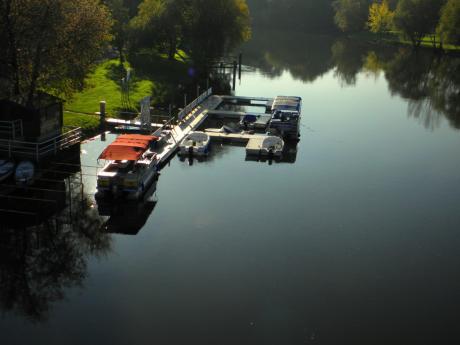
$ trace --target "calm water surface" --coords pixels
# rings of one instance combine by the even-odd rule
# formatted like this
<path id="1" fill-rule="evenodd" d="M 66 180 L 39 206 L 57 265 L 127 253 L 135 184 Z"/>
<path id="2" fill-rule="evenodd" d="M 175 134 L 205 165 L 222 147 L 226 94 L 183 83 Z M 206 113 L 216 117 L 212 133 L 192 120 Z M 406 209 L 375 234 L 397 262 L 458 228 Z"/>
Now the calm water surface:
<path id="1" fill-rule="evenodd" d="M 360 67 L 351 79 L 345 78 L 338 63 L 318 60 L 332 65 L 307 78 L 294 71 L 308 68 L 313 51 L 297 61 L 284 65 L 271 54 L 265 54 L 265 67 L 256 59 L 250 61 L 257 70 L 245 73 L 235 94 L 272 97 L 279 94 L 296 95 L 303 97 L 302 135 L 295 163 L 246 162 L 244 147 L 215 145 L 210 160 L 191 165 L 176 158 L 162 171 L 155 198 L 157 203 L 137 235 L 105 234 L 103 249 L 83 251 L 81 278 L 69 277 L 61 282 L 52 282 L 54 272 L 38 269 L 42 284 L 34 283 L 37 275 L 26 276 L 32 288 L 26 293 L 42 295 L 40 317 L 34 317 L 35 306 L 17 301 L 3 312 L 0 319 L 1 344 L 369 344 L 452 344 L 458 342 L 458 310 L 460 306 L 460 154 L 460 132 L 455 128 L 456 110 L 446 115 L 423 97 L 415 101 L 392 87 L 388 69 L 375 73 Z M 93 142 L 84 146 L 83 163 L 91 166 L 106 143 Z M 94 181 L 86 177 L 86 190 L 94 191 Z M 8 296 L 2 294 L 2 306 L 8 306 Z"/>

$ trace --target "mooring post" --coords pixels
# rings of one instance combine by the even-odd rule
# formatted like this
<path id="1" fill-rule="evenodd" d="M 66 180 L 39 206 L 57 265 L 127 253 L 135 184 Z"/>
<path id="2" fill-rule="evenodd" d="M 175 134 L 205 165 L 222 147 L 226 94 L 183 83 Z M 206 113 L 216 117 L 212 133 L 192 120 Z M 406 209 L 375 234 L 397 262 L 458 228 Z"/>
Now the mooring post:
<path id="1" fill-rule="evenodd" d="M 198 98 L 200 94 L 200 87 L 198 83 L 197 86 L 197 96 L 196 97 Z"/>
<path id="2" fill-rule="evenodd" d="M 99 113 L 100 117 L 100 127 L 101 137 L 101 141 L 105 141 L 106 137 L 105 138 L 106 124 L 105 120 L 106 116 L 106 102 L 104 101 L 100 101 L 100 109 Z"/>
<path id="3" fill-rule="evenodd" d="M 184 109 L 187 105 L 187 94 L 184 94 Z"/>
<path id="4" fill-rule="evenodd" d="M 241 80 L 242 68 L 242 54 L 240 51 L 239 55 L 239 59 L 238 63 L 239 67 L 239 80 Z"/>
<path id="5" fill-rule="evenodd" d="M 236 86 L 236 77 L 237 67 L 237 63 L 235 59 L 233 62 L 233 85 L 232 90 L 235 90 Z"/>

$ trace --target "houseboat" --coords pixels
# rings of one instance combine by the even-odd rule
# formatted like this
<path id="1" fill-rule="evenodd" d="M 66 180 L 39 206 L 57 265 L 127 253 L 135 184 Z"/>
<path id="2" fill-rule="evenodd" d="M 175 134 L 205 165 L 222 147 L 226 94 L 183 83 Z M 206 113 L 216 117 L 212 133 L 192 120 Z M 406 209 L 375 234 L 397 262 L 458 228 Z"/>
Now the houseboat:
<path id="1" fill-rule="evenodd" d="M 101 153 L 98 159 L 107 161 L 104 167 L 97 175 L 97 197 L 125 197 L 131 199 L 139 199 L 143 194 L 156 179 L 158 171 L 158 162 L 157 153 L 152 149 L 158 138 L 154 136 L 134 134 L 125 134 L 120 136 Z"/>
<path id="2" fill-rule="evenodd" d="M 300 125 L 302 100 L 300 97 L 290 96 L 277 96 L 274 100 L 271 108 L 272 116 L 269 126 L 270 132 L 277 134 L 288 140 L 298 140 L 300 135 L 299 132 Z"/>

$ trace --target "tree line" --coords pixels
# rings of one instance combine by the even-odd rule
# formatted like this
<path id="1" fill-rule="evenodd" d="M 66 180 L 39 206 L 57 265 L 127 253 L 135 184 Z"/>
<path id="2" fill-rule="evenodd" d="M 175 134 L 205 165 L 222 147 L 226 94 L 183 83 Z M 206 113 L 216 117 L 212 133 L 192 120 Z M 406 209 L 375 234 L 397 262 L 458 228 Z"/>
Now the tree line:
<path id="1" fill-rule="evenodd" d="M 300 29 L 309 33 L 342 31 L 347 33 L 364 31 L 381 32 L 396 31 L 412 42 L 414 46 L 419 46 L 425 36 L 430 36 L 434 40 L 434 45 L 446 43 L 460 45 L 460 0 L 275 0 L 247 0 L 255 26 L 261 26 L 280 29 Z"/>
<path id="2" fill-rule="evenodd" d="M 250 24 L 249 9 L 245 0 L 32 0 L 0 0 L 0 83 L 0 98 L 12 99 L 32 107 L 36 91 L 43 90 L 56 94 L 70 94 L 74 91 L 83 87 L 84 78 L 94 64 L 106 53 L 109 46 L 114 47 L 122 61 L 127 53 L 135 53 L 145 49 L 157 54 L 165 54 L 170 59 L 174 59 L 177 53 L 181 53 L 196 64 L 206 64 L 211 57 L 223 54 L 250 37 Z"/>
<path id="3" fill-rule="evenodd" d="M 441 48 L 444 43 L 460 45 L 460 0 L 454 0 L 342 0 L 336 0 L 333 4 L 335 11 L 335 21 L 338 27 L 344 32 L 361 31 L 367 29 L 375 33 L 386 32 L 394 30 L 398 31 L 416 47 L 420 46 L 423 38 L 427 36 L 431 37 L 434 47 L 438 44 Z"/>

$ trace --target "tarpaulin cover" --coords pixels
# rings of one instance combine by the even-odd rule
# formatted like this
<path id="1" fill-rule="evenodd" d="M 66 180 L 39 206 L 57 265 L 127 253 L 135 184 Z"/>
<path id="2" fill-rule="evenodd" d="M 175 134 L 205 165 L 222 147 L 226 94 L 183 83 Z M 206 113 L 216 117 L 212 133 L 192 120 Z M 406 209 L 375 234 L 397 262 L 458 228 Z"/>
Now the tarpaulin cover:
<path id="1" fill-rule="evenodd" d="M 100 154 L 99 159 L 112 160 L 122 160 L 135 161 L 139 159 L 143 153 L 147 150 L 149 146 L 152 141 L 158 140 L 158 137 L 153 136 L 133 134 L 131 135 L 121 135 Z"/>

